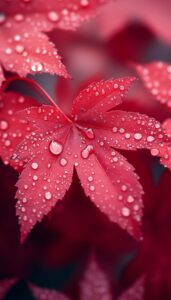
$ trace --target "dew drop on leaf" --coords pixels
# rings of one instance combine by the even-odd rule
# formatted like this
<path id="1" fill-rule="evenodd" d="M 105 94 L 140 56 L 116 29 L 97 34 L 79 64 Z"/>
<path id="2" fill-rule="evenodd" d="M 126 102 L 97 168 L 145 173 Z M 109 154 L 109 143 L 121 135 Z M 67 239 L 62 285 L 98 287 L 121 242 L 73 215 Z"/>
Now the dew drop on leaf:
<path id="1" fill-rule="evenodd" d="M 134 137 L 136 140 L 141 140 L 142 138 L 142 134 L 140 133 L 136 133 L 135 132 Z"/>
<path id="2" fill-rule="evenodd" d="M 95 137 L 95 136 L 94 132 L 92 128 L 89 128 L 85 130 L 86 136 L 90 139 L 94 139 Z"/>
<path id="3" fill-rule="evenodd" d="M 51 141 L 49 145 L 49 149 L 52 154 L 57 155 L 61 154 L 63 149 L 63 146 L 59 143 L 56 141 Z"/>
<path id="4" fill-rule="evenodd" d="M 46 200 L 50 200 L 52 197 L 52 196 L 51 192 L 46 192 L 45 194 L 45 198 Z"/>
<path id="5" fill-rule="evenodd" d="M 48 14 L 48 19 L 53 22 L 57 22 L 59 20 L 59 16 L 57 12 L 53 11 L 50 11 Z"/>
<path id="6" fill-rule="evenodd" d="M 60 165 L 62 166 L 66 166 L 68 162 L 67 161 L 65 158 L 61 158 L 60 161 Z"/>
<path id="7" fill-rule="evenodd" d="M 122 211 L 122 215 L 126 217 L 130 216 L 130 209 L 126 207 L 123 207 L 121 211 Z"/>
<path id="8" fill-rule="evenodd" d="M 4 120 L 0 121 L 0 129 L 2 130 L 6 130 L 8 127 L 8 122 Z"/>
<path id="9" fill-rule="evenodd" d="M 158 156 L 159 154 L 159 150 L 154 148 L 152 149 L 151 150 L 151 155 L 154 156 Z"/>
<path id="10" fill-rule="evenodd" d="M 92 153 L 94 148 L 93 147 L 92 145 L 88 145 L 87 147 L 86 145 L 86 148 L 82 150 L 81 154 L 82 158 L 87 159 L 91 153 Z"/>
<path id="11" fill-rule="evenodd" d="M 34 162 L 33 162 L 31 166 L 34 170 L 38 169 L 38 163 Z"/>

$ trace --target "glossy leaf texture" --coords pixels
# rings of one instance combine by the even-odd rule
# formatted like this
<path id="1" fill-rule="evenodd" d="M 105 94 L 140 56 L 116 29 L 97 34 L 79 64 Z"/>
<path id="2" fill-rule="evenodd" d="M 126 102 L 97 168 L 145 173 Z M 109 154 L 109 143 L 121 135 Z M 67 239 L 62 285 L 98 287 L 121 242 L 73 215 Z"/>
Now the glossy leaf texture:
<path id="1" fill-rule="evenodd" d="M 132 0 L 128 1 L 118 1 L 109 3 L 103 10 L 99 17 L 98 29 L 100 25 L 100 33 L 103 37 L 108 38 L 122 30 L 125 27 L 131 23 L 133 23 L 136 21 L 144 25 L 155 33 L 156 36 L 168 43 L 171 43 L 171 34 L 168 29 L 171 24 L 170 16 L 171 4 L 170 0 L 145 0 L 143 1 Z"/>
<path id="2" fill-rule="evenodd" d="M 33 295 L 36 300 L 70 300 L 69 298 L 62 293 L 57 291 L 53 289 L 41 288 L 31 283 L 29 283 L 29 287 L 32 292 Z"/>
<path id="3" fill-rule="evenodd" d="M 19 145 L 14 152 L 12 158 L 25 165 L 24 169 L 17 183 L 18 190 L 16 196 L 18 200 L 16 208 L 21 228 L 21 239 L 24 240 L 27 235 L 37 222 L 42 220 L 43 216 L 48 214 L 57 201 L 61 200 L 71 185 L 73 172 L 75 168 L 85 193 L 98 208 L 109 217 L 112 222 L 116 222 L 136 238 L 140 237 L 140 228 L 142 212 L 142 195 L 143 191 L 133 167 L 128 163 L 126 159 L 113 148 L 132 150 L 145 148 L 151 150 L 153 155 L 163 156 L 169 153 L 168 146 L 169 139 L 165 136 L 159 122 L 142 114 L 111 110 L 122 101 L 124 95 L 133 82 L 132 78 L 113 79 L 92 84 L 78 95 L 73 104 L 71 117 L 66 116 L 57 106 L 44 105 L 25 109 L 16 115 L 21 118 L 25 118 L 34 128 Z M 170 157 L 164 157 L 166 162 L 170 161 Z"/>
<path id="4" fill-rule="evenodd" d="M 0 281 L 0 298 L 1 300 L 4 299 L 7 294 L 15 283 L 16 283 L 16 279 L 12 279 L 14 278 L 10 279 L 7 279 Z"/>
<path id="5" fill-rule="evenodd" d="M 118 300 L 143 300 L 144 298 L 144 279 L 145 281 L 144 277 L 142 277 L 136 281 L 133 285 L 124 292 L 122 294 L 119 298 L 118 296 Z"/>
<path id="6" fill-rule="evenodd" d="M 95 258 L 92 257 L 87 266 L 82 280 L 80 284 L 80 300 L 92 300 L 96 299 L 101 300 L 112 300 L 113 298 L 110 286 L 109 280 L 105 274 L 99 266 Z"/>
<path id="7" fill-rule="evenodd" d="M 136 68 L 137 71 L 145 86 L 154 97 L 156 99 L 169 107 L 171 107 L 171 64 L 159 61 L 155 62 L 154 62 L 142 65 L 137 65 Z"/>
<path id="8" fill-rule="evenodd" d="M 61 76 L 67 77 L 69 76 L 54 45 L 45 33 L 56 28 L 67 30 L 73 30 L 80 26 L 81 23 L 96 14 L 99 6 L 107 1 L 103 0 L 77 0 L 67 1 L 69 0 L 59 1 L 53 0 L 46 2 L 43 0 L 32 0 L 28 1 L 20 0 L 13 1 L 2 0 L 0 4 L 0 9 L 1 13 L 0 18 L 0 42 L 1 46 L 0 51 L 0 60 L 2 67 L 9 71 L 16 72 L 21 76 L 25 76 L 29 73 L 33 74 L 38 73 L 47 72 L 53 74 L 57 74 Z M 0 82 L 2 82 L 4 78 L 2 69 L 1 67 Z"/>

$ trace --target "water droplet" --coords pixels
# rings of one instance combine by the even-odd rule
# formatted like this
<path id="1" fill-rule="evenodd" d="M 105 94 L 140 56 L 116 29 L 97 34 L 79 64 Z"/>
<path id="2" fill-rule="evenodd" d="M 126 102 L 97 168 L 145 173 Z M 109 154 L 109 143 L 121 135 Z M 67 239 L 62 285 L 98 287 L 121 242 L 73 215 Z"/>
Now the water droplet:
<path id="1" fill-rule="evenodd" d="M 37 181 L 38 180 L 38 176 L 36 175 L 34 175 L 33 178 L 33 180 Z"/>
<path id="2" fill-rule="evenodd" d="M 45 194 L 45 198 L 46 200 L 50 200 L 52 197 L 52 196 L 51 192 L 46 192 Z"/>
<path id="3" fill-rule="evenodd" d="M 151 154 L 154 156 L 158 156 L 159 154 L 159 150 L 154 148 L 152 149 L 151 150 Z"/>
<path id="4" fill-rule="evenodd" d="M 86 145 L 86 148 L 82 150 L 81 154 L 82 158 L 87 159 L 91 153 L 92 153 L 94 148 L 93 147 L 92 145 L 88 145 L 87 147 Z"/>
<path id="5" fill-rule="evenodd" d="M 43 64 L 38 62 L 36 62 L 32 64 L 31 69 L 33 72 L 42 72 L 44 68 Z"/>
<path id="6" fill-rule="evenodd" d="M 38 167 L 38 163 L 34 162 L 33 162 L 31 166 L 35 171 Z"/>
<path id="7" fill-rule="evenodd" d="M 152 136 L 148 136 L 147 139 L 148 142 L 150 142 L 154 141 L 154 137 Z"/>
<path id="8" fill-rule="evenodd" d="M 92 185 L 89 187 L 90 191 L 95 191 L 95 187 Z"/>
<path id="9" fill-rule="evenodd" d="M 11 145 L 11 141 L 10 140 L 6 140 L 4 143 L 6 147 L 9 147 Z"/>
<path id="10" fill-rule="evenodd" d="M 135 139 L 138 140 L 142 139 L 142 134 L 140 133 L 135 133 L 134 136 Z"/>
<path id="11" fill-rule="evenodd" d="M 93 181 L 93 177 L 91 176 L 89 176 L 88 179 L 89 182 L 92 182 Z"/>
<path id="12" fill-rule="evenodd" d="M 94 139 L 95 137 L 95 136 L 94 132 L 92 128 L 87 128 L 89 129 L 85 129 L 86 136 L 90 139 Z"/>
<path id="13" fill-rule="evenodd" d="M 61 158 L 60 161 L 61 166 L 66 166 L 68 162 L 67 161 L 65 158 Z"/>
<path id="14" fill-rule="evenodd" d="M 8 122 L 4 120 L 0 121 L 0 129 L 2 130 L 6 130 L 8 127 Z"/>
<path id="15" fill-rule="evenodd" d="M 24 46 L 22 45 L 16 45 L 15 49 L 18 54 L 22 54 L 24 50 Z"/>
<path id="16" fill-rule="evenodd" d="M 127 190 L 127 186 L 126 185 L 122 185 L 121 188 L 122 191 L 126 191 Z"/>
<path id="17" fill-rule="evenodd" d="M 80 0 L 80 5 L 84 7 L 87 7 L 89 4 L 89 0 Z"/>
<path id="18" fill-rule="evenodd" d="M 126 207 L 123 207 L 121 211 L 122 211 L 122 215 L 126 217 L 130 216 L 130 209 Z"/>
<path id="19" fill-rule="evenodd" d="M 57 12 L 55 11 L 50 11 L 48 14 L 48 19 L 53 22 L 57 22 L 59 20 L 59 16 Z"/>
<path id="20" fill-rule="evenodd" d="M 12 54 L 12 48 L 7 47 L 5 50 L 5 53 L 8 55 Z"/>
<path id="21" fill-rule="evenodd" d="M 130 194 L 127 198 L 127 202 L 130 203 L 134 202 L 134 197 L 131 195 Z"/>
<path id="22" fill-rule="evenodd" d="M 63 149 L 63 146 L 59 143 L 56 141 L 51 141 L 49 145 L 49 149 L 52 154 L 57 155 L 61 154 Z"/>

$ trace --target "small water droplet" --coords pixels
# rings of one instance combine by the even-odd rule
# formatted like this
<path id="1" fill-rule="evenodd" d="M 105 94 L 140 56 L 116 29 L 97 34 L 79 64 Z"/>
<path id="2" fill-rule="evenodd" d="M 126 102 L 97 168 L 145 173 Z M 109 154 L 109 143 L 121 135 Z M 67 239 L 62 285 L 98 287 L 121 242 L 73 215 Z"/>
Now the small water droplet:
<path id="1" fill-rule="evenodd" d="M 33 162 L 31 166 L 34 170 L 38 169 L 38 163 L 34 162 Z"/>
<path id="2" fill-rule="evenodd" d="M 148 136 L 147 139 L 148 142 L 153 142 L 155 138 L 152 136 Z"/>
<path id="3" fill-rule="evenodd" d="M 52 140 L 49 145 L 49 149 L 52 154 L 57 155 L 61 154 L 63 149 L 63 146 L 59 143 L 56 141 L 54 141 Z"/>
<path id="4" fill-rule="evenodd" d="M 130 216 L 130 209 L 127 207 L 123 207 L 121 211 L 122 211 L 122 215 L 126 217 Z"/>
<path id="5" fill-rule="evenodd" d="M 50 200 L 52 197 L 52 196 L 51 192 L 46 192 L 45 194 L 45 198 L 46 200 Z"/>
<path id="6" fill-rule="evenodd" d="M 38 180 L 38 176 L 36 175 L 34 175 L 33 178 L 34 181 L 37 181 Z"/>
<path id="7" fill-rule="evenodd" d="M 95 187 L 92 185 L 89 187 L 90 191 L 95 191 Z"/>
<path id="8" fill-rule="evenodd" d="M 2 130 L 6 130 L 8 127 L 8 122 L 4 120 L 0 121 L 0 129 Z"/>
<path id="9" fill-rule="evenodd" d="M 10 140 L 6 140 L 4 143 L 6 147 L 9 147 L 11 145 L 11 141 Z"/>
<path id="10" fill-rule="evenodd" d="M 68 162 L 67 161 L 65 158 L 61 158 L 60 161 L 61 166 L 66 166 Z"/>
<path id="11" fill-rule="evenodd" d="M 48 19 L 53 22 L 57 22 L 59 20 L 59 16 L 57 12 L 55 11 L 50 11 L 48 14 Z"/>
<path id="12" fill-rule="evenodd" d="M 142 138 L 142 134 L 140 133 L 136 133 L 135 132 L 134 137 L 136 140 L 141 140 Z"/>
<path id="13" fill-rule="evenodd" d="M 159 150 L 154 148 L 152 149 L 151 150 L 151 154 L 154 156 L 158 156 L 159 154 Z"/>
<path id="14" fill-rule="evenodd" d="M 80 5 L 84 7 L 87 7 L 89 4 L 89 0 L 80 0 Z"/>
<path id="15" fill-rule="evenodd" d="M 93 177 L 91 176 L 89 176 L 88 179 L 89 182 L 92 182 L 93 181 Z"/>
<path id="16" fill-rule="evenodd" d="M 86 148 L 82 150 L 81 154 L 82 158 L 87 159 L 91 153 L 92 153 L 94 148 L 93 147 L 92 145 L 88 145 L 87 147 L 86 145 Z"/>
<path id="17" fill-rule="evenodd" d="M 95 136 L 94 132 L 92 128 L 87 128 L 89 129 L 85 129 L 86 136 L 90 139 L 94 139 L 95 137 Z"/>
<path id="18" fill-rule="evenodd" d="M 43 64 L 39 62 L 36 62 L 32 64 L 31 69 L 33 72 L 42 72 L 44 68 Z"/>
<path id="19" fill-rule="evenodd" d="M 134 202 L 134 197 L 131 195 L 130 194 L 127 198 L 127 202 L 130 203 Z"/>
<path id="20" fill-rule="evenodd" d="M 16 45 L 15 49 L 18 54 L 22 54 L 24 50 L 24 46 L 22 45 Z"/>

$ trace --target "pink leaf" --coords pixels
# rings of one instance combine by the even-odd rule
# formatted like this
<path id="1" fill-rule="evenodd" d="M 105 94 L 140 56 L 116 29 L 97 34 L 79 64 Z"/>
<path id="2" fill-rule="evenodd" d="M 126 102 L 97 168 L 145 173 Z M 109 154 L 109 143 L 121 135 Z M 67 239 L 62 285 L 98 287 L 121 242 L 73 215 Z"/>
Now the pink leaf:
<path id="1" fill-rule="evenodd" d="M 69 298 L 62 293 L 57 291 L 53 289 L 41 288 L 33 284 L 29 283 L 29 287 L 32 292 L 33 295 L 36 300 L 69 300 Z"/>
<path id="2" fill-rule="evenodd" d="M 22 111 L 18 113 L 18 117 L 23 115 L 30 124 L 33 130 L 30 133 L 16 148 L 13 155 L 18 161 L 25 165 L 25 169 L 21 174 L 17 185 L 18 189 L 16 197 L 18 198 L 17 206 L 17 213 L 21 227 L 21 239 L 23 240 L 38 221 L 42 220 L 43 216 L 48 214 L 57 201 L 62 199 L 69 188 L 71 184 L 73 171 L 75 167 L 82 186 L 85 192 L 97 207 L 109 217 L 111 221 L 116 222 L 131 234 L 136 237 L 140 236 L 139 230 L 142 212 L 142 188 L 134 171 L 134 169 L 123 156 L 116 152 L 113 148 L 126 149 L 133 150 L 141 148 L 150 149 L 153 156 L 154 155 L 162 156 L 162 162 L 169 167 L 171 167 L 170 147 L 168 143 L 169 139 L 162 130 L 158 122 L 144 115 L 119 111 L 107 111 L 121 101 L 122 96 L 121 91 L 126 91 L 133 78 L 119 79 L 118 82 L 122 82 L 122 88 L 116 87 L 116 80 L 97 83 L 91 85 L 91 89 L 88 89 L 87 99 L 85 89 L 76 99 L 73 104 L 72 114 L 71 118 L 67 116 L 56 106 L 43 105 L 40 107 L 33 107 Z M 102 84 L 105 96 L 100 96 L 94 95 L 94 91 Z M 84 95 L 83 99 L 80 95 Z M 117 127 L 117 131 L 113 129 Z"/>
<path id="3" fill-rule="evenodd" d="M 20 143 L 26 135 L 27 135 L 31 132 L 32 128 L 23 115 L 19 117 L 15 114 L 17 111 L 36 104 L 36 101 L 32 99 L 13 92 L 8 92 L 1 95 L 0 104 L 0 154 L 5 164 L 11 164 L 14 168 L 18 169 L 23 165 L 22 161 L 15 160 L 15 159 L 11 160 L 9 159 L 13 153 L 15 149 Z"/>
<path id="4" fill-rule="evenodd" d="M 101 270 L 96 261 L 95 258 L 92 258 L 89 263 L 87 267 L 83 278 L 80 285 L 80 300 L 96 300 L 94 299 L 103 300 L 112 300 L 113 298 L 111 293 L 109 281 L 107 277 L 103 271 Z"/>
<path id="5" fill-rule="evenodd" d="M 0 22 L 0 42 L 1 46 L 0 51 L 1 63 L 6 70 L 16 72 L 21 76 L 25 76 L 29 73 L 33 74 L 37 73 L 47 72 L 53 74 L 57 74 L 65 77 L 69 76 L 64 66 L 61 61 L 61 57 L 58 55 L 54 45 L 49 39 L 45 33 L 53 29 L 58 28 L 68 30 L 76 29 L 83 21 L 88 19 L 97 12 L 97 10 L 101 3 L 106 1 L 94 0 L 85 0 L 59 1 L 53 0 L 46 2 L 43 0 L 24 1 L 16 0 L 15 3 L 5 1 L 1 1 L 0 6 L 1 15 Z"/>
<path id="6" fill-rule="evenodd" d="M 9 291 L 16 282 L 16 279 L 5 279 L 7 280 L 0 281 L 0 299 L 4 299 L 4 298 Z"/>
<path id="7" fill-rule="evenodd" d="M 170 107 L 171 107 L 171 65 L 167 63 L 161 62 L 157 61 L 159 62 L 148 63 L 150 64 L 138 65 L 136 68 L 137 71 L 142 80 L 145 85 L 145 86 L 155 98 L 163 104 L 165 104 Z"/>
<path id="8" fill-rule="evenodd" d="M 144 277 L 142 277 L 136 281 L 133 285 L 124 292 L 123 293 L 118 299 L 119 300 L 143 300 L 144 298 L 144 279 L 145 281 Z"/>
<path id="9" fill-rule="evenodd" d="M 171 43 L 171 33 L 168 29 L 171 24 L 170 16 L 171 4 L 170 0 L 164 0 L 164 4 L 162 0 L 145 0 L 141 1 L 133 0 L 130 1 L 125 0 L 119 1 L 109 3 L 103 10 L 99 17 L 98 27 L 100 34 L 107 38 L 108 38 L 122 30 L 126 26 L 132 22 L 133 23 L 137 21 L 148 27 L 151 30 L 160 38 L 169 43 Z"/>

